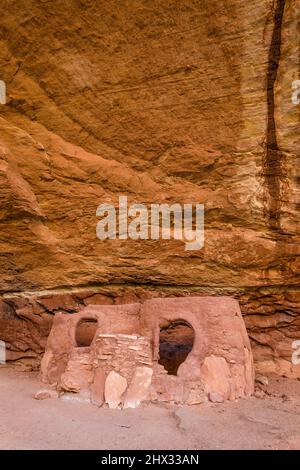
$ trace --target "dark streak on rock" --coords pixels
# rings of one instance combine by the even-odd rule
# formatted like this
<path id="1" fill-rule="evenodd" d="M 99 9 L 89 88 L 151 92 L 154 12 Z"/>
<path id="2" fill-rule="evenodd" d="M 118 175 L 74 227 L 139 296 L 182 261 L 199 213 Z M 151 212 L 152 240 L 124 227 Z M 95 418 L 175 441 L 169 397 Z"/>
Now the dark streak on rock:
<path id="1" fill-rule="evenodd" d="M 274 15 L 274 25 L 269 53 L 267 80 L 267 105 L 268 109 L 267 124 L 267 132 L 266 153 L 264 165 L 264 173 L 269 202 L 268 207 L 268 223 L 270 228 L 276 231 L 280 231 L 280 191 L 282 172 L 282 153 L 278 147 L 275 116 L 275 100 L 274 91 L 280 59 L 281 49 L 281 31 L 285 5 L 285 0 L 277 0 Z"/>

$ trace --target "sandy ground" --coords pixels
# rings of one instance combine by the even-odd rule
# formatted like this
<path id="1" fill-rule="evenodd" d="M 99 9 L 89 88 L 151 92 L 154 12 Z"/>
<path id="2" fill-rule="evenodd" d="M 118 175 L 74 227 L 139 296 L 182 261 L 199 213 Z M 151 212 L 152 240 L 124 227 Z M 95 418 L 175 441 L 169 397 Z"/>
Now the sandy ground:
<path id="1" fill-rule="evenodd" d="M 252 397 L 222 404 L 206 404 L 192 407 L 158 406 L 153 405 L 141 409 L 121 411 L 97 408 L 87 403 L 55 399 L 39 401 L 33 398 L 35 392 L 42 387 L 35 373 L 21 372 L 2 366 L 0 370 L 0 449 L 123 449 L 300 449 L 300 382 L 283 378 L 269 377 L 269 386 L 262 386 L 267 393 L 263 398 Z"/>

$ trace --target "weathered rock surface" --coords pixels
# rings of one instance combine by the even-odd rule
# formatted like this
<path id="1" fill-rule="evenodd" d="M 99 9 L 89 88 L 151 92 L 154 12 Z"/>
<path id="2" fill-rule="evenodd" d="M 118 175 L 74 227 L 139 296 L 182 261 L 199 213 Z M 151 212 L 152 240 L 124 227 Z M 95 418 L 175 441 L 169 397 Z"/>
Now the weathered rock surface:
<path id="1" fill-rule="evenodd" d="M 105 386 L 105 400 L 109 407 L 110 408 L 114 409 L 118 408 L 122 400 L 122 396 L 125 391 L 127 387 L 127 382 L 126 378 L 115 372 L 111 371 L 106 379 Z"/>
<path id="2" fill-rule="evenodd" d="M 129 387 L 125 397 L 124 404 L 123 408 L 136 408 L 140 406 L 142 402 L 146 400 L 149 396 L 149 392 L 153 371 L 151 368 L 143 366 L 144 367 L 137 367 L 134 373 L 132 382 Z"/>
<path id="3" fill-rule="evenodd" d="M 90 387 L 91 391 L 91 403 L 99 407 L 104 403 L 105 380 L 105 375 L 103 369 L 99 368 L 96 368 L 94 374 L 93 382 Z"/>
<path id="4" fill-rule="evenodd" d="M 43 2 L 36 0 L 10 0 L 0 19 L 0 78 L 7 83 L 7 105 L 0 105 L 0 178 L 1 258 L 0 339 L 7 343 L 8 359 L 21 361 L 30 367 L 38 364 L 50 330 L 54 313 L 58 311 L 73 313 L 88 303 L 120 303 L 167 295 L 229 295 L 238 297 L 252 343 L 256 366 L 261 372 L 272 371 L 291 376 L 300 376 L 299 366 L 291 365 L 292 342 L 300 337 L 299 218 L 299 108 L 291 103 L 291 81 L 299 78 L 299 0 L 255 0 L 247 2 L 241 0 L 163 1 L 121 3 L 116 0 L 109 2 Z M 182 241 L 98 240 L 95 235 L 97 206 L 104 202 L 116 203 L 122 194 L 128 195 L 129 202 L 205 203 L 206 212 L 205 247 L 199 251 L 185 251 Z"/>
<path id="5" fill-rule="evenodd" d="M 53 399 L 60 397 L 57 391 L 55 390 L 43 389 L 36 391 L 34 398 L 37 400 L 42 400 L 54 398 Z"/>

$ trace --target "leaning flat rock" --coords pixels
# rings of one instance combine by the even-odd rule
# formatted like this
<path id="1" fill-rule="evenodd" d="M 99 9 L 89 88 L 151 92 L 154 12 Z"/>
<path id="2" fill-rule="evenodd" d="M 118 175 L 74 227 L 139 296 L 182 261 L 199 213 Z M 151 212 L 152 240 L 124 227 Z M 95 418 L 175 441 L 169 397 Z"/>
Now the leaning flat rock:
<path id="1" fill-rule="evenodd" d="M 115 409 L 118 408 L 122 400 L 122 396 L 125 391 L 127 387 L 127 381 L 124 377 L 117 373 L 112 370 L 108 375 L 105 384 L 105 402 L 108 404 L 109 408 Z"/>
<path id="2" fill-rule="evenodd" d="M 140 406 L 143 401 L 147 399 L 153 373 L 153 369 L 146 367 L 137 367 L 134 374 L 132 381 L 127 391 L 124 403 L 124 408 L 136 408 Z"/>

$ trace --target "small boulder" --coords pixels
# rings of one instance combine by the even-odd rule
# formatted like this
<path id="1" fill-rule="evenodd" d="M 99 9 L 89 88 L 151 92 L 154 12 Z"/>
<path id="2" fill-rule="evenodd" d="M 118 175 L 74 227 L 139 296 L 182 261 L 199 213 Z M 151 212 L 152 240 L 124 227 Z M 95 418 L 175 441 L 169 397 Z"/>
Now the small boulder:
<path id="1" fill-rule="evenodd" d="M 208 396 L 209 400 L 213 403 L 220 403 L 224 402 L 224 396 L 219 393 L 215 392 L 210 392 Z"/>
<path id="2" fill-rule="evenodd" d="M 58 392 L 56 390 L 42 389 L 38 391 L 37 391 L 34 397 L 36 400 L 40 400 L 58 398 L 59 396 Z"/>
<path id="3" fill-rule="evenodd" d="M 263 390 L 257 389 L 259 390 L 255 390 L 254 396 L 257 398 L 261 398 L 260 399 L 264 398 L 266 394 L 265 393 Z"/>
<path id="4" fill-rule="evenodd" d="M 256 375 L 255 381 L 260 384 L 266 386 L 269 384 L 268 378 L 264 376 L 259 376 L 261 375 L 257 376 Z"/>

